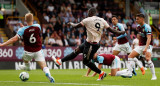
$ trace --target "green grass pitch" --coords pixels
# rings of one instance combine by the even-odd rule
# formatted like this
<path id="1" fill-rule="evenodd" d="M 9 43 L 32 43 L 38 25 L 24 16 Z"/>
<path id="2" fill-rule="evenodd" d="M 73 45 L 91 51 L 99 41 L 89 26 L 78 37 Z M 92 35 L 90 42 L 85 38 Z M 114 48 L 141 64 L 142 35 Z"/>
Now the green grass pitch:
<path id="1" fill-rule="evenodd" d="M 0 70 L 0 86 L 160 86 L 160 68 L 156 68 L 156 74 L 158 79 L 154 81 L 151 81 L 151 73 L 149 69 L 147 70 L 145 75 L 142 75 L 140 70 L 136 71 L 137 72 L 137 76 L 133 76 L 132 78 L 112 77 L 108 75 L 107 76 L 104 80 L 100 81 L 96 81 L 96 80 L 98 77 L 98 75 L 94 77 L 84 77 L 82 76 L 86 74 L 87 69 L 74 69 L 70 70 L 66 69 L 60 70 L 53 70 L 52 68 L 51 73 L 53 77 L 54 77 L 56 82 L 54 83 L 49 83 L 49 81 L 45 76 L 43 72 L 44 71 L 38 70 L 33 70 L 28 72 L 30 75 L 29 81 L 23 82 L 19 79 L 19 75 L 22 70 Z M 110 73 L 110 69 L 103 69 L 105 72 Z"/>

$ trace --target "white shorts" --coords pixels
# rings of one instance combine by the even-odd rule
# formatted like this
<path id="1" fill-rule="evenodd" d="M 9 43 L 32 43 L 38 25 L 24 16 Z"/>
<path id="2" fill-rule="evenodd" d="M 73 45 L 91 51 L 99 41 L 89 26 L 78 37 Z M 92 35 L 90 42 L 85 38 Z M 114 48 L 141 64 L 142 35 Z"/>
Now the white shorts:
<path id="1" fill-rule="evenodd" d="M 121 62 L 119 57 L 117 56 L 115 56 L 115 58 L 112 63 L 111 65 L 111 69 L 121 68 Z"/>
<path id="2" fill-rule="evenodd" d="M 32 61 L 30 60 L 35 59 L 35 61 L 45 61 L 45 59 L 44 55 L 43 50 L 39 50 L 41 51 L 33 52 L 24 51 L 23 57 L 22 57 L 24 61 Z"/>
<path id="3" fill-rule="evenodd" d="M 134 50 L 141 55 L 143 55 L 143 50 L 145 49 L 145 45 L 143 46 L 137 46 Z M 153 46 L 151 45 L 149 45 L 147 51 L 148 52 L 152 53 L 152 50 Z"/>
<path id="4" fill-rule="evenodd" d="M 129 42 L 128 42 L 124 44 L 119 44 L 117 43 L 113 49 L 114 50 L 119 51 L 123 51 L 127 53 L 131 53 L 132 50 L 129 44 Z"/>

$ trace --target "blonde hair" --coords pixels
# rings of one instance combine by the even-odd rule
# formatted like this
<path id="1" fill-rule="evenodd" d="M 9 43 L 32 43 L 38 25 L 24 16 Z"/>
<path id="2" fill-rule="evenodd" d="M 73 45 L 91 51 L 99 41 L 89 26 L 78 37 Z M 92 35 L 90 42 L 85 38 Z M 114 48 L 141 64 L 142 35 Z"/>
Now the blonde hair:
<path id="1" fill-rule="evenodd" d="M 25 15 L 25 19 L 27 23 L 29 23 L 33 21 L 33 14 L 32 13 L 28 13 Z"/>

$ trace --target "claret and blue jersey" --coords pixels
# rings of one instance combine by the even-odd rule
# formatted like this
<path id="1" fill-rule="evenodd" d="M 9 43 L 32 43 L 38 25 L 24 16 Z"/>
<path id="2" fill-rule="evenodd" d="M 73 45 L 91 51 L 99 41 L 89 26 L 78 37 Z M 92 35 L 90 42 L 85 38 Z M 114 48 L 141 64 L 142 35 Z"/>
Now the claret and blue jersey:
<path id="1" fill-rule="evenodd" d="M 40 35 L 41 29 L 40 25 L 38 24 L 34 24 L 30 26 L 25 26 L 19 29 L 17 33 L 19 37 L 19 38 L 23 38 L 24 46 L 24 50 L 30 52 L 36 52 L 40 50 L 41 50 L 42 44 Z"/>
<path id="2" fill-rule="evenodd" d="M 128 39 L 126 38 L 127 34 L 125 33 L 126 34 L 117 35 L 118 43 L 119 44 L 124 44 L 128 42 Z M 113 26 L 113 28 L 119 31 L 125 31 L 125 30 L 122 24 L 118 23 L 117 24 L 116 26 Z"/>
<path id="3" fill-rule="evenodd" d="M 153 44 L 152 40 L 153 42 L 152 37 L 153 39 L 151 27 L 147 24 L 145 24 L 142 26 L 138 25 L 137 28 L 140 35 L 139 44 L 141 46 L 146 45 L 147 41 L 147 35 L 151 35 L 151 40 L 150 45 L 154 45 Z"/>

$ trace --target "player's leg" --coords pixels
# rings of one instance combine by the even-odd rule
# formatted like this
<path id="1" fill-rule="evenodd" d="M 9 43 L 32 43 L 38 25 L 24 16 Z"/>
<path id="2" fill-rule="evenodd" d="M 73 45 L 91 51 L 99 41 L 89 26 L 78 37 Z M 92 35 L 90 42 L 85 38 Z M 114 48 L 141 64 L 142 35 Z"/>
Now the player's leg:
<path id="1" fill-rule="evenodd" d="M 44 54 L 42 50 L 41 50 L 37 52 L 36 52 L 34 56 L 35 61 L 37 62 L 42 70 L 45 74 L 48 79 L 49 79 L 51 83 L 54 83 L 55 81 L 53 77 L 51 76 L 50 71 L 46 64 Z"/>
<path id="2" fill-rule="evenodd" d="M 25 70 L 30 71 L 31 70 L 30 67 L 30 62 L 34 55 L 32 52 L 30 52 L 24 51 L 22 58 L 24 62 L 24 65 L 19 65 L 19 69 L 21 70 Z"/>
<path id="3" fill-rule="evenodd" d="M 63 58 L 61 59 L 56 59 L 53 55 L 52 58 L 53 62 L 54 61 L 57 66 L 61 65 L 62 63 L 63 62 L 71 60 L 75 58 L 78 54 L 83 52 L 84 47 L 84 43 L 81 44 L 81 45 L 77 47 L 74 51 Z"/>
<path id="4" fill-rule="evenodd" d="M 150 80 L 156 80 L 157 78 L 155 74 L 155 70 L 153 62 L 151 60 L 151 52 L 146 52 L 145 56 L 148 63 L 148 65 L 151 71 L 152 75 L 152 79 Z"/>
<path id="5" fill-rule="evenodd" d="M 92 60 L 95 53 L 96 53 L 100 46 L 98 45 L 100 44 L 97 44 L 93 45 L 87 42 L 85 42 L 85 44 L 83 52 L 83 63 L 90 68 L 90 69 L 99 74 L 99 79 L 97 80 L 102 80 L 106 75 L 106 73 L 97 68 L 95 64 L 91 62 L 91 58 Z"/>
<path id="6" fill-rule="evenodd" d="M 121 51 L 119 46 L 121 45 L 117 44 L 116 44 L 114 48 L 113 49 L 113 50 L 112 54 L 117 56 L 120 52 Z"/>
<path id="7" fill-rule="evenodd" d="M 118 56 L 115 56 L 115 58 L 112 63 L 111 66 L 111 76 L 119 76 L 119 73 L 117 73 L 120 69 L 121 68 L 121 64 L 120 59 Z"/>
<path id="8" fill-rule="evenodd" d="M 134 50 L 129 54 L 128 59 L 128 72 L 127 72 L 124 74 L 122 74 L 122 77 L 127 78 L 131 78 L 132 76 L 132 72 L 133 70 L 132 65 L 133 63 L 132 62 L 134 61 L 134 57 L 139 56 L 139 53 L 136 51 Z"/>
<path id="9" fill-rule="evenodd" d="M 140 68 L 142 73 L 143 76 L 145 73 L 145 72 L 144 68 L 137 58 L 135 56 L 134 61 Z"/>

